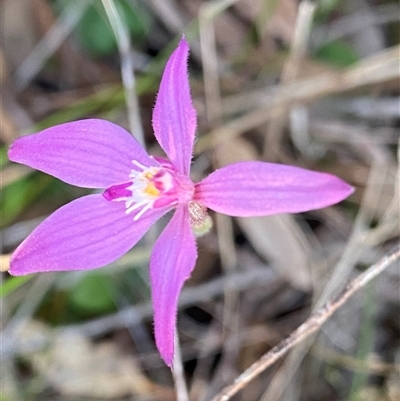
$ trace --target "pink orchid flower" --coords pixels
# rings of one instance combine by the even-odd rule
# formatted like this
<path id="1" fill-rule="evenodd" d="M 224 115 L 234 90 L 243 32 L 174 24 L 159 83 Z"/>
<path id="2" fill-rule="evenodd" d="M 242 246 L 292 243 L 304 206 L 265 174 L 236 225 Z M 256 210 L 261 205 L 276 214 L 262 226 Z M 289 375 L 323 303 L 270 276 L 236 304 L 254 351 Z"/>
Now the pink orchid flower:
<path id="1" fill-rule="evenodd" d="M 97 119 L 88 119 L 55 126 L 35 134 L 18 138 L 9 149 L 9 160 L 36 168 L 75 186 L 104 189 L 102 193 L 84 196 L 65 205 L 52 214 L 25 239 L 12 255 L 9 272 L 15 276 L 39 272 L 94 269 L 109 264 L 130 250 L 162 215 L 175 208 L 175 213 L 155 244 L 150 260 L 150 271 L 156 344 L 165 363 L 171 367 L 173 359 L 178 296 L 196 263 L 197 253 L 194 232 L 207 231 L 211 224 L 206 208 L 232 216 L 257 216 L 284 213 L 296 213 L 325 207 L 341 201 L 352 193 L 353 188 L 335 176 L 290 166 L 260 162 L 241 162 L 218 169 L 198 183 L 193 183 L 189 176 L 196 125 L 196 112 L 192 105 L 187 70 L 188 44 L 183 38 L 166 65 L 153 114 L 153 127 L 156 138 L 170 160 L 150 156 L 126 130 L 108 121 Z"/>

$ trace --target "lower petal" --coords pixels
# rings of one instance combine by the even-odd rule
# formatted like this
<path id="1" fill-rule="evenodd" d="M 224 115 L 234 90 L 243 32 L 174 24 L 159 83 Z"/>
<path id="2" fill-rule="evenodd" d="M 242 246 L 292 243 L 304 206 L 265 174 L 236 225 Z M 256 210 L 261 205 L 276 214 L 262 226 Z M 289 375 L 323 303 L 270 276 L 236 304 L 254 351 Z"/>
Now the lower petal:
<path id="1" fill-rule="evenodd" d="M 155 244 L 150 261 L 150 267 L 151 285 L 154 313 L 155 335 L 156 343 L 162 357 L 168 366 L 172 365 L 174 350 L 174 338 L 176 326 L 176 320 L 178 300 L 179 294 L 184 283 L 189 277 L 195 265 L 197 254 L 195 240 L 189 222 L 189 214 L 187 206 L 181 206 L 177 210 L 169 223 Z"/>
<path id="2" fill-rule="evenodd" d="M 204 204 L 212 210 L 233 216 L 257 216 L 284 213 L 296 213 L 325 207 L 338 203 L 350 195 L 353 191 L 352 187 L 337 177 L 326 173 L 320 173 L 291 166 L 260 162 L 242 162 L 229 165 L 214 172 L 196 185 L 194 200 Z"/>
<path id="3" fill-rule="evenodd" d="M 169 209 L 159 209 L 150 211 L 140 219 L 134 222 L 132 216 L 125 213 L 125 204 L 116 202 L 108 202 L 100 193 L 83 197 L 73 201 L 57 210 L 35 229 L 21 244 L 12 255 L 10 265 L 10 273 L 14 275 L 23 275 L 38 272 L 94 269 L 109 264 L 124 254 L 137 243 L 155 221 Z"/>

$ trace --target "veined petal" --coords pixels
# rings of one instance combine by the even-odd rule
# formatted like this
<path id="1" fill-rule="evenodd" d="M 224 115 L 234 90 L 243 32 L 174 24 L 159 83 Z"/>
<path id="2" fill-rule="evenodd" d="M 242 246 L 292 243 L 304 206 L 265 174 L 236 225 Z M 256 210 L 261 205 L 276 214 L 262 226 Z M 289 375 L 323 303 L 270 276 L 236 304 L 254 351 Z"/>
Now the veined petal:
<path id="1" fill-rule="evenodd" d="M 83 187 L 94 188 L 105 188 L 115 184 L 126 182 L 132 169 L 132 159 L 148 166 L 157 164 L 131 135 L 121 127 L 105 120 L 97 119 L 87 119 L 59 125 L 46 129 L 36 134 L 19 137 L 11 146 L 8 154 L 10 160 L 19 163 L 24 164 L 52 175 L 70 184 Z"/>
<path id="2" fill-rule="evenodd" d="M 284 213 L 296 213 L 325 207 L 340 202 L 353 192 L 353 188 L 337 177 L 329 174 L 316 172 L 296 167 L 262 162 L 242 162 L 229 165 L 213 172 L 196 186 L 194 199 L 204 204 L 212 210 L 233 216 L 257 216 Z"/>
<path id="3" fill-rule="evenodd" d="M 156 209 L 149 211 L 137 221 L 133 221 L 133 216 L 125 214 L 125 204 L 116 202 L 109 202 L 100 194 L 95 194 L 82 197 L 65 205 L 52 214 L 33 231 L 12 254 L 9 272 L 14 275 L 23 275 L 38 272 L 94 269 L 109 264 L 124 254 L 137 243 L 155 221 L 169 209 Z"/>
<path id="4" fill-rule="evenodd" d="M 163 74 L 153 114 L 153 127 L 155 135 L 159 143 L 169 158 L 180 172 L 187 175 L 189 174 L 191 160 L 196 127 L 196 112 L 192 104 L 188 77 L 187 62 L 189 51 L 189 46 L 185 39 L 181 39 L 177 49 L 173 52 L 168 61 Z"/>
<path id="5" fill-rule="evenodd" d="M 197 254 L 195 240 L 189 222 L 189 214 L 187 206 L 180 206 L 177 210 L 169 223 L 155 244 L 150 260 L 150 269 L 151 285 L 154 313 L 155 337 L 157 346 L 162 357 L 168 366 L 172 365 L 174 350 L 174 338 L 176 326 L 176 317 L 177 313 L 178 297 L 184 282 L 188 279 L 195 265 Z"/>

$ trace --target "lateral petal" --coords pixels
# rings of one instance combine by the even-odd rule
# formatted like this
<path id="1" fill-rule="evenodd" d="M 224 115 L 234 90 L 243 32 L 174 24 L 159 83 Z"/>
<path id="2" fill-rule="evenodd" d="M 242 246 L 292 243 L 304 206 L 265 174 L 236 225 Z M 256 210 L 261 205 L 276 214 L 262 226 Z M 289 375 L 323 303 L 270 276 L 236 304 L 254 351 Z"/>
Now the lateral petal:
<path id="1" fill-rule="evenodd" d="M 126 215 L 124 203 L 107 201 L 101 194 L 95 194 L 82 197 L 71 202 L 58 209 L 37 227 L 20 245 L 12 254 L 9 272 L 14 275 L 24 275 L 38 272 L 94 269 L 109 264 L 130 250 L 141 238 L 155 221 L 169 209 L 155 209 L 147 211 L 140 219 L 134 222 L 132 214 Z"/>
<path id="2" fill-rule="evenodd" d="M 171 367 L 174 354 L 174 337 L 176 328 L 176 324 L 178 297 L 184 283 L 189 277 L 195 265 L 197 254 L 195 240 L 189 222 L 189 215 L 187 206 L 181 205 L 176 211 L 170 222 L 160 236 L 155 245 L 150 260 L 150 271 L 151 285 L 154 313 L 155 337 L 157 346 L 162 357 L 166 364 Z"/>
<path id="3" fill-rule="evenodd" d="M 188 75 L 188 70 L 187 63 L 189 52 L 189 46 L 185 39 L 181 39 L 177 49 L 173 52 L 168 61 L 163 74 L 153 113 L 153 129 L 158 142 L 177 169 L 182 173 L 188 175 L 192 156 L 193 146 L 197 122 L 196 112 L 192 104 Z"/>
<path id="4" fill-rule="evenodd" d="M 134 138 L 123 128 L 106 120 L 96 119 L 87 119 L 58 125 L 44 130 L 36 134 L 24 136 L 17 139 L 11 146 L 8 153 L 10 160 L 19 163 L 24 164 L 54 176 L 70 184 L 82 187 L 95 188 L 106 188 L 114 184 L 122 183 L 129 180 L 129 174 L 133 167 L 132 160 L 136 160 L 142 164 L 149 166 L 157 164 Z"/>
<path id="5" fill-rule="evenodd" d="M 353 191 L 352 187 L 337 177 L 330 174 L 317 172 L 291 166 L 260 162 L 242 162 L 229 165 L 215 171 L 195 186 L 195 199 L 215 211 L 234 216 L 257 216 L 284 213 L 297 213 L 321 208 L 338 203 L 350 195 Z"/>

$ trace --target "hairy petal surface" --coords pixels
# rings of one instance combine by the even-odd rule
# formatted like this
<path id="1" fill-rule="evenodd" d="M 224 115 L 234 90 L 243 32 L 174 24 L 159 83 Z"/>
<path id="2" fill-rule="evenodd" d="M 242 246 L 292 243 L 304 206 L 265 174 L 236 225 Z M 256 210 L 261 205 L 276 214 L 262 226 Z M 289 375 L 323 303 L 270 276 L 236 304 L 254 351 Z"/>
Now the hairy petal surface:
<path id="1" fill-rule="evenodd" d="M 284 213 L 296 213 L 325 207 L 340 202 L 353 192 L 353 188 L 337 177 L 329 174 L 316 172 L 296 167 L 262 162 L 241 162 L 224 167 L 212 173 L 202 181 L 196 185 L 195 194 L 195 199 L 204 204 L 212 210 L 233 216 L 257 216 Z"/>
<path id="2" fill-rule="evenodd" d="M 185 39 L 182 39 L 168 61 L 163 74 L 153 114 L 153 127 L 155 135 L 159 143 L 169 158 L 181 173 L 188 175 L 189 173 L 196 127 L 196 112 L 192 104 L 188 77 L 187 62 L 189 51 L 189 46 Z"/>
<path id="3" fill-rule="evenodd" d="M 87 119 L 59 125 L 46 129 L 36 134 L 19 137 L 11 146 L 8 154 L 10 160 L 19 163 L 24 164 L 52 175 L 70 184 L 83 187 L 94 188 L 104 188 L 127 181 L 133 166 L 132 161 L 134 159 L 147 166 L 157 164 L 128 132 L 119 126 L 105 120 L 97 119 Z"/>
<path id="4" fill-rule="evenodd" d="M 155 244 L 150 260 L 150 273 L 152 294 L 154 313 L 155 335 L 156 343 L 160 353 L 167 365 L 171 367 L 174 353 L 174 338 L 176 326 L 176 322 L 178 299 L 179 294 L 184 283 L 189 277 L 195 265 L 197 254 L 195 240 L 189 222 L 189 214 L 187 206 L 181 205 L 177 210 L 169 223 Z"/>
<path id="5" fill-rule="evenodd" d="M 95 194 L 82 197 L 65 205 L 52 214 L 29 235 L 14 252 L 11 258 L 9 272 L 14 275 L 23 275 L 38 272 L 76 270 L 86 270 L 100 267 L 112 262 L 130 250 L 140 239 L 157 219 L 169 209 L 158 209 L 150 210 L 137 221 L 133 221 L 133 216 L 125 214 L 125 205 L 121 202 L 109 202 L 100 194 Z"/>

